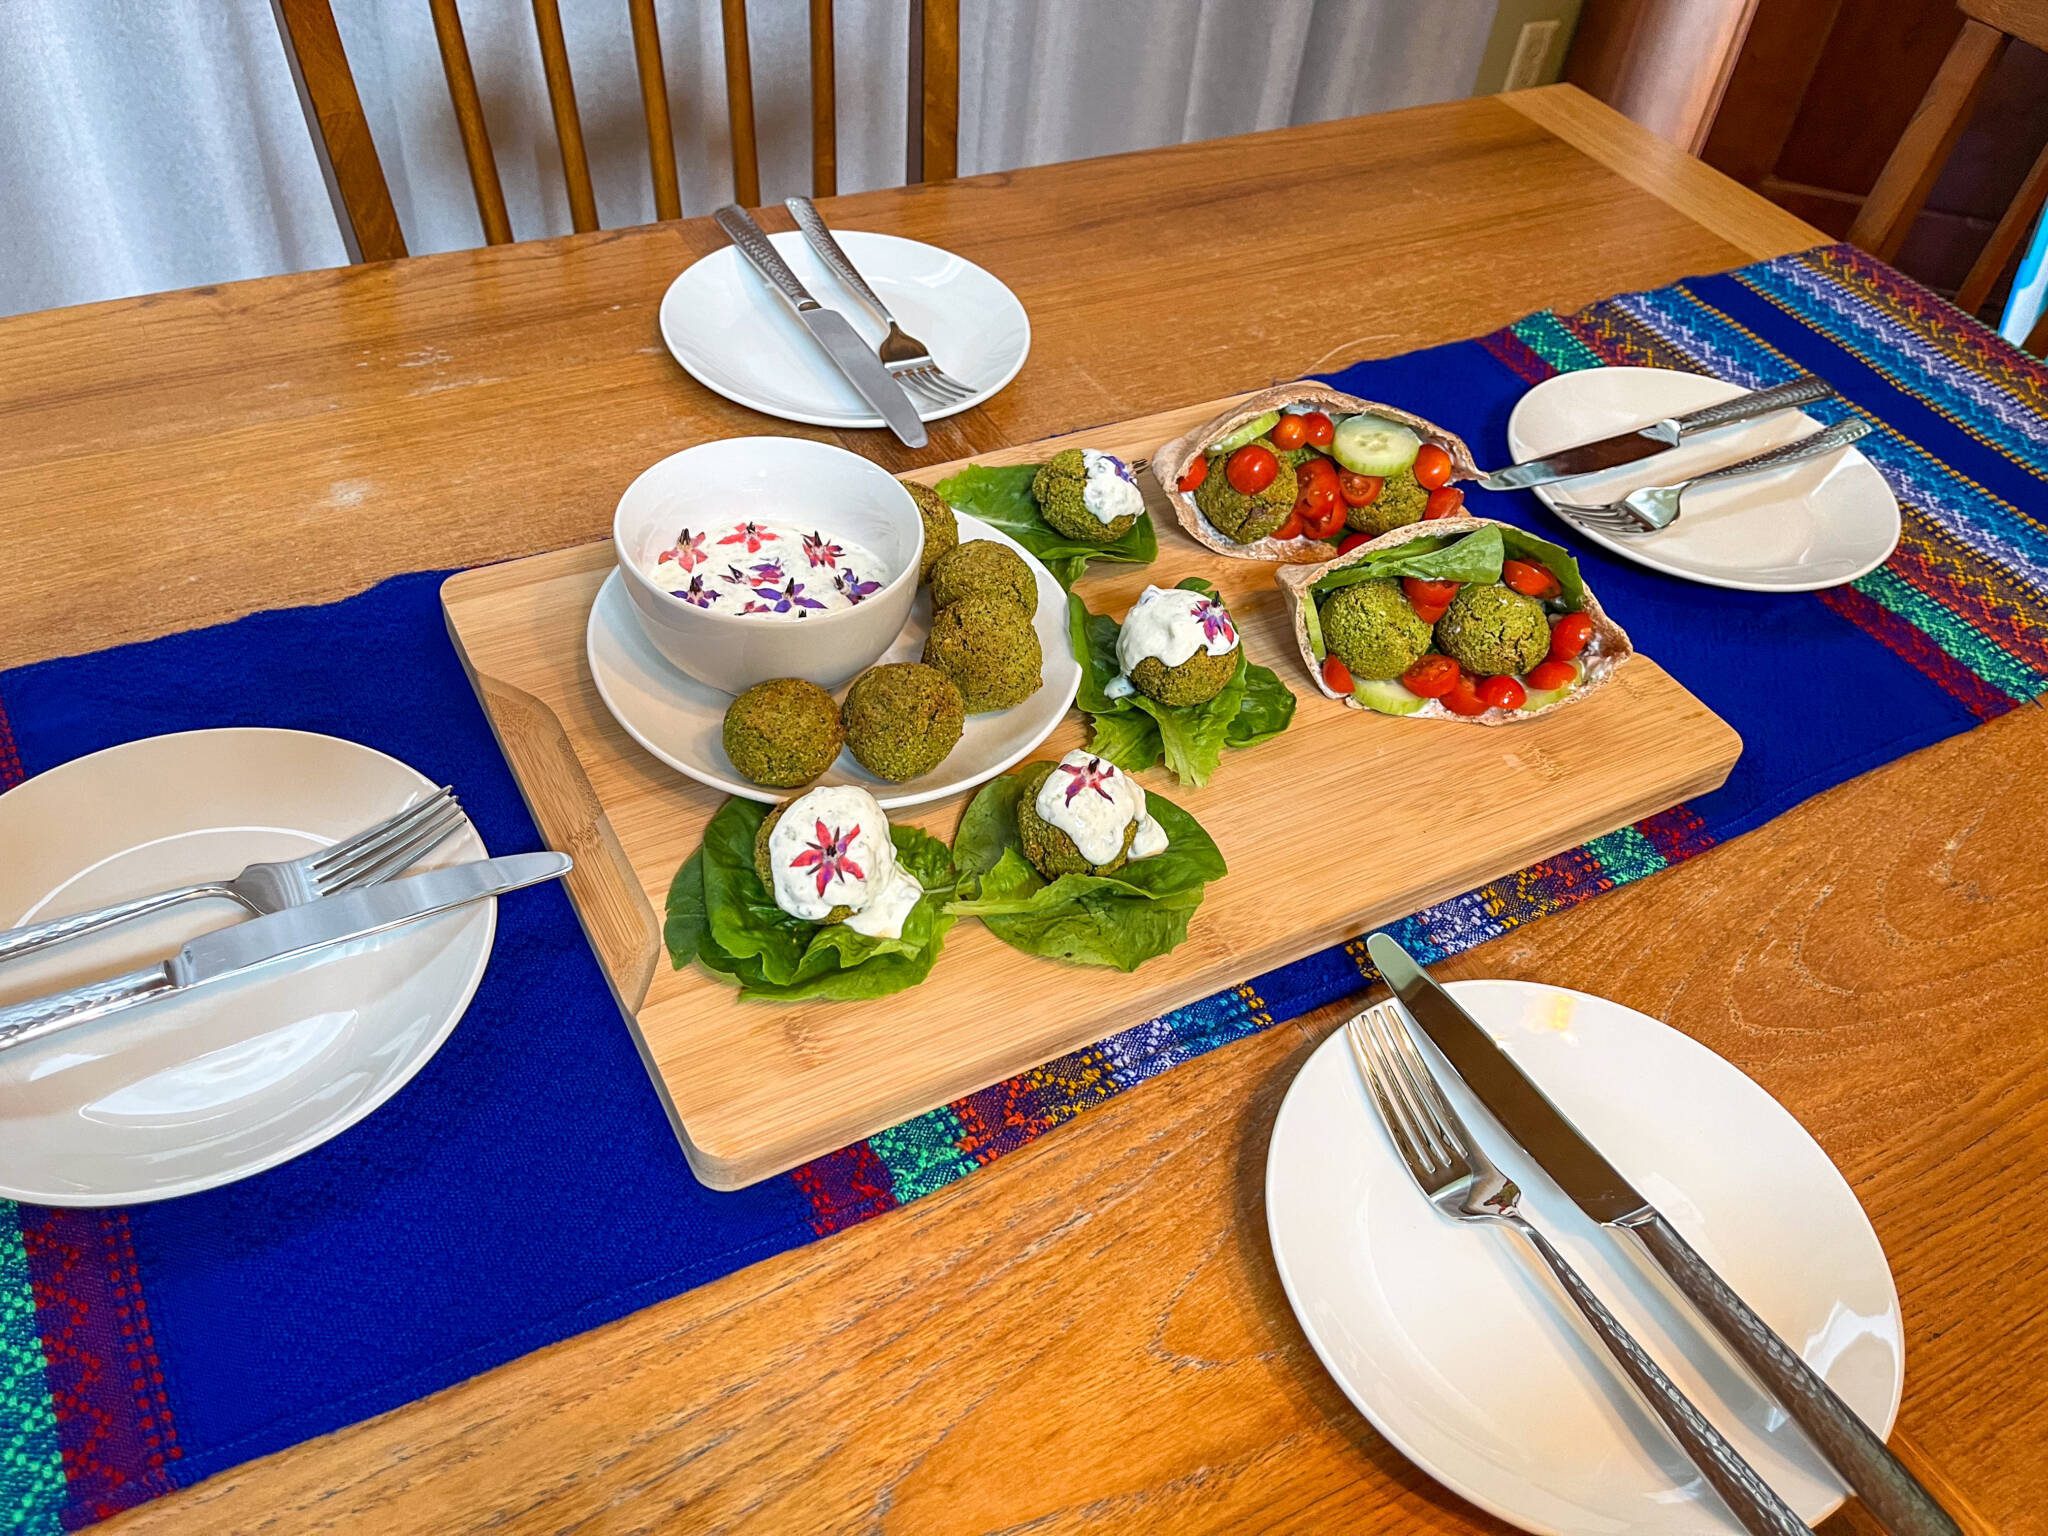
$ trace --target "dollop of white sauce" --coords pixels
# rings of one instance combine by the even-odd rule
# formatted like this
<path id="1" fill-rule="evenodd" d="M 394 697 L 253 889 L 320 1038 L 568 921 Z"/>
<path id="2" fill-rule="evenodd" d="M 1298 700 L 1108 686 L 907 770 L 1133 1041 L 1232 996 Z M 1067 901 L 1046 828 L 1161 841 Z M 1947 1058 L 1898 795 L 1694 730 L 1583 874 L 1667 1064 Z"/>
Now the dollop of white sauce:
<path id="1" fill-rule="evenodd" d="M 808 791 L 789 805 L 770 834 L 768 852 L 776 906 L 802 921 L 821 922 L 837 907 L 852 908 L 846 926 L 871 937 L 896 938 L 923 889 L 913 873 L 899 867 L 887 817 L 871 794 L 857 786 L 828 786 Z"/>
<path id="2" fill-rule="evenodd" d="M 1148 586 L 1123 620 L 1117 645 L 1118 662 L 1125 677 L 1144 659 L 1151 657 L 1168 667 L 1180 666 L 1201 650 L 1214 657 L 1229 653 L 1239 642 L 1234 624 L 1221 602 L 1189 589 Z"/>
<path id="3" fill-rule="evenodd" d="M 1125 463 L 1114 456 L 1090 450 L 1082 450 L 1085 473 L 1083 500 L 1085 508 L 1106 526 L 1123 517 L 1134 517 L 1143 511 L 1143 497 Z"/>
<path id="4" fill-rule="evenodd" d="M 1037 793 L 1034 805 L 1039 818 L 1068 835 L 1083 858 L 1095 866 L 1111 862 L 1123 851 L 1126 830 L 1135 822 L 1138 829 L 1130 850 L 1133 858 L 1153 857 L 1167 849 L 1166 833 L 1148 811 L 1144 788 L 1109 762 L 1081 749 L 1064 756 Z"/>

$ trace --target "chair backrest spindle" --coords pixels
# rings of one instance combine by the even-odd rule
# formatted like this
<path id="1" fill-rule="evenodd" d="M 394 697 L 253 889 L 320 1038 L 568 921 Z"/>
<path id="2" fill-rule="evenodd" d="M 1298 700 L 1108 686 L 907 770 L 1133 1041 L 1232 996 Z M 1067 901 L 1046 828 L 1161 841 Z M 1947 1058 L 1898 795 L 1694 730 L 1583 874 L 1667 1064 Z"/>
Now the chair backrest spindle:
<path id="1" fill-rule="evenodd" d="M 812 195 L 817 198 L 837 194 L 836 127 L 836 75 L 833 0 L 810 0 L 810 50 L 812 122 Z"/>
<path id="2" fill-rule="evenodd" d="M 746 0 L 721 0 L 725 72 L 735 200 L 745 206 L 757 206 L 760 200 L 758 154 L 747 24 Z"/>
<path id="3" fill-rule="evenodd" d="M 456 0 L 429 0 L 438 45 L 486 241 L 492 245 L 510 243 L 513 235 Z"/>
<path id="4" fill-rule="evenodd" d="M 669 221 L 681 217 L 678 172 L 654 0 L 628 0 L 647 134 L 656 218 Z"/>
<path id="5" fill-rule="evenodd" d="M 561 18 L 558 0 L 531 0 L 574 230 L 580 233 L 599 228 L 593 188 Z"/>

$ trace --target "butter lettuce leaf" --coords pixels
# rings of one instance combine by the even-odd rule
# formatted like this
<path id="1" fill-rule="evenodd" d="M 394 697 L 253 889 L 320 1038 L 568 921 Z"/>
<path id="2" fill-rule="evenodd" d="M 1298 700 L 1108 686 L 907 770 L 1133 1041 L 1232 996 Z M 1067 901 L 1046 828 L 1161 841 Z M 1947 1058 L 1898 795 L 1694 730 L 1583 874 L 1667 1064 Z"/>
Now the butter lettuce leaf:
<path id="1" fill-rule="evenodd" d="M 975 796 L 964 814 L 952 848 L 960 883 L 947 913 L 979 917 L 996 937 L 1020 951 L 1075 963 L 1105 965 L 1128 972 L 1181 944 L 1207 884 L 1227 872 L 1220 850 L 1191 816 L 1159 795 L 1148 794 L 1148 808 L 1168 835 L 1168 849 L 1155 857 L 1130 861 L 1112 875 L 1068 874 L 1048 883 L 1025 859 L 1015 823 L 1022 778 L 1013 772 L 988 782 Z"/>
<path id="2" fill-rule="evenodd" d="M 900 864 L 918 877 L 926 892 L 913 908 L 898 939 L 874 938 L 839 925 L 818 925 L 794 918 L 777 907 L 754 869 L 753 843 L 770 806 L 736 797 L 726 801 L 707 823 L 699 849 L 679 868 L 667 900 L 663 936 L 673 965 L 679 969 L 694 961 L 739 986 L 744 996 L 788 1000 L 815 998 L 852 999 L 880 997 L 916 984 L 930 972 L 954 919 L 944 908 L 955 884 L 951 854 L 943 843 L 914 827 L 891 828 Z"/>
<path id="3" fill-rule="evenodd" d="M 953 507 L 995 527 L 1018 542 L 1040 560 L 1064 586 L 1071 587 L 1093 558 L 1126 563 L 1148 564 L 1157 557 L 1157 539 L 1149 511 L 1141 514 L 1131 528 L 1109 544 L 1092 544 L 1066 538 L 1044 523 L 1031 488 L 1038 464 L 1008 466 L 970 466 L 939 482 L 935 489 Z"/>

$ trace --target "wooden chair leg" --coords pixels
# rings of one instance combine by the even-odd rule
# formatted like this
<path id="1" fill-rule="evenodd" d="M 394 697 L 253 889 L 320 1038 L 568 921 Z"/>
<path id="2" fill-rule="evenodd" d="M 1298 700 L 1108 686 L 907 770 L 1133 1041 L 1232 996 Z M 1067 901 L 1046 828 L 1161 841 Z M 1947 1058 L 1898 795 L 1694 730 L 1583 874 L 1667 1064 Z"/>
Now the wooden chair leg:
<path id="1" fill-rule="evenodd" d="M 1968 18 L 1848 233 L 1849 241 L 1886 261 L 1895 256 L 1963 129 L 1985 83 L 2009 41 L 2005 33 Z"/>

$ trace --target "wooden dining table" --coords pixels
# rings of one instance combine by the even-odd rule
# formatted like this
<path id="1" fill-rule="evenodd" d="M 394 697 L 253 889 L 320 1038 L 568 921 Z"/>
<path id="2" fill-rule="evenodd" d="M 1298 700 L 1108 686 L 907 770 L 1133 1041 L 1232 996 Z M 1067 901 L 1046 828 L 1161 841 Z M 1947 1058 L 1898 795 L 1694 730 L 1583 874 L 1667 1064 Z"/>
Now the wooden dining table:
<path id="1" fill-rule="evenodd" d="M 1268 1137 L 1284 1087 L 1346 1007 L 1331 1007 L 1192 1061 L 926 1199 L 529 1355 L 396 1411 L 235 1469 L 110 1521 L 109 1533 L 325 1531 L 430 1536 L 462 1531 L 1280 1531 L 1505 1529 L 1436 1484 L 1377 1434 L 1323 1372 L 1288 1308 L 1269 1251 L 1261 1190 Z M 352 592 L 396 571 L 479 564 L 602 537 L 625 482 L 652 460 L 707 436 L 791 430 L 712 396 L 669 359 L 655 325 L 665 285 L 723 238 L 703 219 L 196 289 L 0 320 L 0 668 Z M 1901 1293 L 1908 1365 L 1894 1445 L 1971 1529 L 2043 1529 L 2039 1453 L 2048 1440 L 2048 1234 L 2024 1201 L 2048 1176 L 2048 1040 L 2036 971 L 2048 940 L 2048 713 L 2029 707 L 1821 795 L 1744 838 L 1446 962 L 1443 975 L 1527 977 L 1599 993 L 1666 1020 L 1734 1062 L 1790 1109 L 1841 1167 L 1875 1224 Z M 1519 316 L 1812 246 L 1826 237 L 1567 86 L 828 200 L 829 220 L 941 244 L 1001 275 L 1032 316 L 1033 350 L 1016 382 L 909 453 L 881 432 L 818 433 L 903 470 L 1491 330 Z M 1874 1529 L 1852 1503 L 1828 1529 Z"/>

